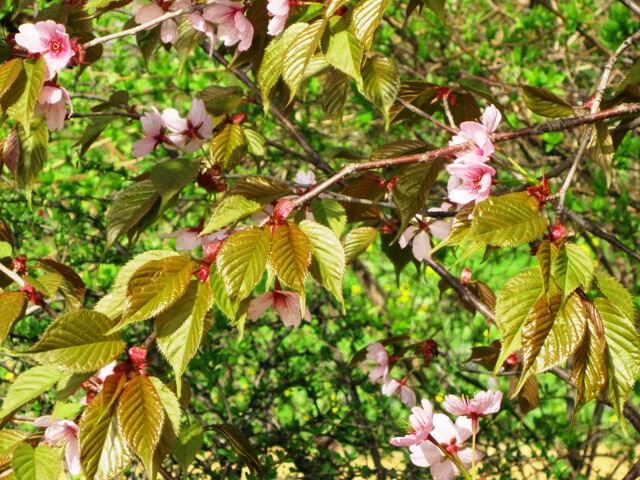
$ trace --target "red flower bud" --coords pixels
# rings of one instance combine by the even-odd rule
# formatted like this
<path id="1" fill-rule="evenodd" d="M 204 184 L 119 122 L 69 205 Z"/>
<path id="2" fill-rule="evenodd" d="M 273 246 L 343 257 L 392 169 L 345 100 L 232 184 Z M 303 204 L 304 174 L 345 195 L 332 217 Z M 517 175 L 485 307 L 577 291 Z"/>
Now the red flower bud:
<path id="1" fill-rule="evenodd" d="M 243 112 L 239 112 L 237 113 L 231 117 L 230 122 L 233 124 L 239 124 L 243 123 L 246 119 L 246 114 Z"/>
<path id="2" fill-rule="evenodd" d="M 433 359 L 435 357 L 439 355 L 438 344 L 432 339 L 428 339 L 418 344 L 417 349 L 423 356 L 424 362 L 428 365 Z"/>
<path id="3" fill-rule="evenodd" d="M 127 353 L 130 363 L 134 371 L 141 375 L 146 375 L 146 368 L 148 363 L 146 359 L 147 353 L 147 349 L 142 347 L 134 346 L 129 349 Z"/>
<path id="4" fill-rule="evenodd" d="M 398 176 L 393 176 L 388 182 L 386 186 L 388 194 L 389 193 L 391 193 L 397 183 L 398 179 Z"/>
<path id="5" fill-rule="evenodd" d="M 514 352 L 509 355 L 505 361 L 505 368 L 509 369 L 513 369 L 514 368 L 518 365 L 519 361 L 519 356 L 517 352 Z"/>
<path id="6" fill-rule="evenodd" d="M 199 172 L 197 178 L 197 184 L 203 188 L 208 192 L 221 192 L 226 190 L 227 184 L 222 180 L 220 175 L 221 171 L 219 166 L 215 166 L 207 170 Z"/>
<path id="7" fill-rule="evenodd" d="M 13 269 L 17 274 L 21 276 L 26 274 L 27 272 L 27 257 L 23 255 L 22 255 L 15 257 L 13 261 Z"/>
<path id="8" fill-rule="evenodd" d="M 73 66 L 80 65 L 85 63 L 85 49 L 83 44 L 76 39 L 70 39 L 71 48 L 75 54 L 70 60 L 69 65 Z"/>
<path id="9" fill-rule="evenodd" d="M 289 199 L 281 199 L 276 203 L 272 217 L 275 223 L 283 223 L 295 208 L 295 204 L 293 200 Z"/>
<path id="10" fill-rule="evenodd" d="M 193 271 L 193 273 L 198 280 L 199 282 L 204 283 L 208 281 L 210 273 L 210 264 L 206 263 L 201 263 L 197 269 Z"/>
<path id="11" fill-rule="evenodd" d="M 24 293 L 25 293 L 28 299 L 32 304 L 41 306 L 44 305 L 44 299 L 41 293 L 40 293 L 31 285 L 26 284 L 19 290 Z"/>
<path id="12" fill-rule="evenodd" d="M 547 177 L 543 177 L 540 185 L 533 186 L 528 186 L 526 190 L 529 195 L 535 197 L 538 201 L 540 206 L 544 205 L 544 204 L 548 199 L 550 195 L 550 190 L 548 182 L 546 178 Z"/>
<path id="13" fill-rule="evenodd" d="M 471 282 L 472 272 L 469 268 L 465 267 L 462 271 L 460 276 L 460 280 L 463 285 L 467 285 Z"/>
<path id="14" fill-rule="evenodd" d="M 557 221 L 550 229 L 550 239 L 553 243 L 557 243 L 567 236 L 567 232 L 566 227 Z"/>

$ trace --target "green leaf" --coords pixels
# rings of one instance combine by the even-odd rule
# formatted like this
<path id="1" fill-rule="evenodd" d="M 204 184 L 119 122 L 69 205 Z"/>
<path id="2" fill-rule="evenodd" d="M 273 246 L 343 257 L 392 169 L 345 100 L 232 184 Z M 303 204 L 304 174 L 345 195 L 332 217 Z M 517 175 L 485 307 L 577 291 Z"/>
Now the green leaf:
<path id="1" fill-rule="evenodd" d="M 471 229 L 466 239 L 494 246 L 511 246 L 536 240 L 542 237 L 546 230 L 547 224 L 546 218 L 540 214 L 537 200 L 524 192 L 515 192 L 495 197 L 491 197 L 477 204 L 474 210 Z"/>
<path id="2" fill-rule="evenodd" d="M 346 212 L 343 206 L 337 201 L 329 199 L 314 199 L 311 203 L 311 209 L 314 218 L 317 222 L 327 226 L 334 232 L 337 237 L 340 237 L 346 226 L 347 221 Z"/>
<path id="3" fill-rule="evenodd" d="M 176 194 L 196 179 L 200 165 L 200 159 L 172 158 L 159 163 L 154 166 L 150 173 L 150 178 L 156 190 L 163 198 L 163 203 L 165 203 Z"/>
<path id="4" fill-rule="evenodd" d="M 524 325 L 534 304 L 543 292 L 544 287 L 540 272 L 536 267 L 524 271 L 510 279 L 499 293 L 496 300 L 495 316 L 497 325 L 501 333 L 501 340 L 502 348 L 494 370 L 497 373 L 509 355 L 521 347 L 521 332 Z"/>
<path id="5" fill-rule="evenodd" d="M 73 146 L 82 146 L 79 153 L 80 157 L 83 157 L 97 139 L 113 120 L 117 118 L 116 116 L 102 116 L 91 119 L 90 123 L 85 129 L 80 140 Z"/>
<path id="6" fill-rule="evenodd" d="M 14 323 L 24 316 L 27 305 L 27 299 L 24 293 L 20 292 L 2 292 L 0 295 L 0 304 L 3 308 L 0 308 L 0 343 L 3 342 L 9 333 Z"/>
<path id="7" fill-rule="evenodd" d="M 352 13 L 351 26 L 352 30 L 356 37 L 364 46 L 368 50 L 372 43 L 375 31 L 382 20 L 387 4 L 387 0 L 361 0 L 354 8 Z"/>
<path id="8" fill-rule="evenodd" d="M 340 122 L 348 98 L 349 88 L 349 80 L 346 75 L 338 71 L 332 71 L 325 78 L 321 100 L 323 110 L 327 117 L 334 119 Z"/>
<path id="9" fill-rule="evenodd" d="M 23 72 L 23 60 L 20 58 L 15 58 L 6 62 L 0 66 L 0 104 L 2 109 L 5 110 L 19 98 L 15 95 L 11 95 L 13 86 L 15 88 L 18 78 Z"/>
<path id="10" fill-rule="evenodd" d="M 293 100 L 301 83 L 308 65 L 316 50 L 322 38 L 326 24 L 325 18 L 321 18 L 310 24 L 301 24 L 305 26 L 288 44 L 284 52 L 284 59 L 282 67 L 282 77 L 284 81 L 288 86 L 290 90 L 289 103 Z M 295 24 L 290 27 L 287 30 L 291 29 Z"/>
<path id="11" fill-rule="evenodd" d="M 253 129 L 244 127 L 243 130 L 243 135 L 244 133 L 248 153 L 256 157 L 262 157 L 266 156 L 267 152 L 266 147 L 266 138 L 259 132 Z"/>
<path id="12" fill-rule="evenodd" d="M 225 284 L 217 268 L 212 268 L 210 272 L 210 277 L 214 302 L 216 307 L 229 319 L 233 321 L 236 319 L 236 315 L 238 308 L 238 304 L 231 299 L 226 290 Z"/>
<path id="13" fill-rule="evenodd" d="M 345 29 L 335 31 L 331 31 L 325 56 L 326 61 L 332 66 L 355 80 L 359 89 L 363 89 L 363 81 L 361 73 L 361 68 L 364 50 L 362 44 L 352 32 Z"/>
<path id="14" fill-rule="evenodd" d="M 122 319 L 113 330 L 118 330 L 128 324 L 144 320 L 156 316 L 169 308 L 183 296 L 189 283 L 195 263 L 189 258 L 184 256 L 170 256 L 163 259 L 149 261 L 136 271 L 129 281 Z"/>
<path id="15" fill-rule="evenodd" d="M 311 259 L 311 242 L 307 236 L 296 223 L 286 223 L 281 225 L 277 226 L 273 234 L 269 256 L 269 262 L 279 279 L 285 284 L 294 290 L 301 291 L 304 289 L 304 282 Z"/>
<path id="16" fill-rule="evenodd" d="M 587 314 L 580 296 L 576 293 L 569 296 L 562 306 L 554 320 L 553 325 L 548 335 L 543 344 L 536 361 L 536 372 L 539 373 L 546 371 L 565 362 L 578 348 L 584 336 L 587 320 Z"/>
<path id="17" fill-rule="evenodd" d="M 241 87 L 237 87 L 209 86 L 195 95 L 203 101 L 208 112 L 215 116 L 236 113 L 241 106 L 245 103 L 245 94 Z"/>
<path id="18" fill-rule="evenodd" d="M 133 232 L 148 212 L 149 213 L 160 198 L 152 180 L 144 180 L 133 184 L 118 193 L 106 216 L 107 224 L 107 244 L 105 248 L 108 249 L 121 235 Z"/>
<path id="19" fill-rule="evenodd" d="M 107 377 L 100 392 L 89 402 L 80 421 L 79 438 L 81 463 L 83 471 L 87 478 L 105 480 L 113 478 L 125 469 L 129 460 L 128 450 L 123 437 L 119 430 L 115 410 L 116 403 L 125 386 L 126 379 L 125 375 L 115 375 Z"/>
<path id="20" fill-rule="evenodd" d="M 160 24 L 150 29 L 144 30 L 136 33 L 136 41 L 144 59 L 145 65 L 148 65 L 149 61 L 161 42 L 161 29 Z"/>
<path id="21" fill-rule="evenodd" d="M 153 471 L 153 455 L 160 438 L 165 417 L 165 412 L 160 397 L 150 379 L 143 375 L 138 375 L 129 380 L 119 398 L 117 406 L 117 419 L 118 425 L 129 447 L 142 461 L 147 471 Z"/>
<path id="22" fill-rule="evenodd" d="M 13 472 L 15 480 L 58 480 L 62 472 L 62 450 L 58 448 L 53 448 L 44 444 L 41 444 L 34 448 L 28 443 L 22 443 L 16 447 L 13 453 L 12 464 Z"/>
<path id="23" fill-rule="evenodd" d="M 432 249 L 431 253 L 432 255 L 438 250 L 447 246 L 458 245 L 464 241 L 471 230 L 473 216 L 474 206 L 473 204 L 467 204 L 459 210 L 453 220 L 451 230 L 447 238 L 440 242 L 437 246 Z"/>
<path id="24" fill-rule="evenodd" d="M 193 423 L 187 428 L 182 431 L 172 449 L 172 453 L 183 471 L 187 470 L 189 466 L 194 460 L 196 456 L 201 450 L 204 439 L 204 432 L 201 426 L 197 423 Z"/>
<path id="25" fill-rule="evenodd" d="M 344 299 L 342 289 L 345 270 L 345 257 L 342 245 L 336 235 L 331 229 L 313 221 L 305 220 L 300 223 L 299 227 L 306 235 L 310 241 L 313 255 L 318 265 L 320 277 L 322 284 L 336 299 L 344 308 Z"/>
<path id="26" fill-rule="evenodd" d="M 362 72 L 364 81 L 362 93 L 383 113 L 385 120 L 385 125 L 387 128 L 390 121 L 389 111 L 391 107 L 394 103 L 400 87 L 400 81 L 398 72 L 392 61 L 386 57 L 377 54 L 376 56 L 369 58 L 365 64 Z"/>
<path id="27" fill-rule="evenodd" d="M 166 250 L 151 250 L 140 254 L 136 256 L 120 269 L 117 275 L 113 286 L 109 294 L 101 298 L 94 307 L 94 310 L 104 314 L 114 319 L 121 315 L 124 310 L 124 305 L 127 293 L 127 289 L 129 281 L 136 271 L 151 260 L 160 260 L 168 257 L 179 256 L 178 252 Z"/>
<path id="28" fill-rule="evenodd" d="M 239 300 L 249 296 L 262 276 L 265 269 L 270 245 L 270 235 L 268 230 L 256 227 L 235 232 L 226 239 L 216 259 L 218 270 L 224 282 L 227 293 L 233 299 Z"/>
<path id="29" fill-rule="evenodd" d="M 86 372 L 94 372 L 111 361 L 124 351 L 125 345 L 119 334 L 106 334 L 114 325 L 114 321 L 101 313 L 89 310 L 77 310 L 59 317 L 47 328 L 40 339 L 27 353 L 38 362 L 56 366 L 75 373 Z"/>
<path id="30" fill-rule="evenodd" d="M 263 471 L 258 458 L 253 447 L 241 431 L 233 425 L 229 424 L 215 424 L 210 427 L 224 436 L 231 446 L 247 465 L 251 470 L 262 476 Z"/>
<path id="31" fill-rule="evenodd" d="M 615 151 L 612 137 L 605 123 L 601 122 L 596 122 L 590 141 L 587 147 L 586 153 L 591 159 L 602 171 L 606 179 L 608 188 L 611 184 L 613 172 L 612 167 Z"/>
<path id="32" fill-rule="evenodd" d="M 634 319 L 628 317 L 611 301 L 599 297 L 594 303 L 602 319 L 607 345 L 607 365 L 609 381 L 607 392 L 610 400 L 620 420 L 624 418 L 623 411 L 625 402 L 633 387 L 640 372 L 640 338 L 637 332 Z"/>
<path id="33" fill-rule="evenodd" d="M 418 163 L 401 168 L 397 176 L 397 181 L 393 190 L 393 199 L 398 208 L 401 221 L 399 232 L 403 232 L 406 228 L 413 217 L 424 208 L 428 196 L 436 182 L 438 175 L 442 169 L 444 162 L 440 158 L 426 163 Z"/>
<path id="34" fill-rule="evenodd" d="M 159 349 L 171 365 L 174 371 L 176 379 L 180 379 L 186 368 L 188 363 L 195 354 L 202 340 L 204 329 L 204 321 L 207 313 L 211 306 L 213 301 L 210 283 L 202 283 L 192 280 L 183 297 L 169 309 L 158 316 L 155 323 L 157 335 L 157 341 Z M 178 388 L 181 382 L 177 381 Z"/>
<path id="35" fill-rule="evenodd" d="M 326 19 L 330 19 L 333 16 L 337 9 L 338 9 L 344 4 L 346 0 L 328 0 L 325 11 L 324 15 Z"/>
<path id="36" fill-rule="evenodd" d="M 425 5 L 435 13 L 438 19 L 445 22 L 446 17 L 446 13 L 445 8 L 446 0 L 425 0 Z"/>
<path id="37" fill-rule="evenodd" d="M 47 159 L 49 132 L 46 123 L 41 120 L 35 122 L 33 127 L 28 135 L 27 130 L 18 129 L 20 144 L 20 161 L 17 171 L 17 180 L 19 186 L 30 191 L 45 163 Z"/>
<path id="38" fill-rule="evenodd" d="M 524 99 L 527 106 L 531 111 L 542 116 L 551 118 L 564 117 L 574 115 L 574 110 L 570 104 L 558 96 L 543 88 L 528 86 L 524 86 L 523 91 Z"/>
<path id="39" fill-rule="evenodd" d="M 0 411 L 0 418 L 4 418 L 25 404 L 35 399 L 55 385 L 62 377 L 62 372 L 50 366 L 36 366 L 20 374 L 9 387 L 3 401 L 2 408 Z"/>
<path id="40" fill-rule="evenodd" d="M 347 233 L 343 241 L 346 262 L 349 263 L 352 261 L 367 249 L 374 241 L 377 237 L 378 233 L 377 229 L 373 227 L 365 227 L 356 228 Z"/>
<path id="41" fill-rule="evenodd" d="M 38 97 L 44 83 L 46 74 L 46 68 L 44 58 L 41 56 L 32 61 L 24 61 L 23 66 L 26 77 L 26 85 L 21 95 L 13 105 L 7 109 L 10 117 L 21 124 L 27 136 L 30 136 L 31 121 Z"/>
<path id="42" fill-rule="evenodd" d="M 14 450 L 21 444 L 23 440 L 29 436 L 29 433 L 21 430 L 4 429 L 0 431 L 0 463 L 6 464 L 10 462 Z"/>
<path id="43" fill-rule="evenodd" d="M 240 195 L 226 195 L 215 208 L 211 216 L 207 221 L 200 235 L 205 235 L 219 230 L 224 227 L 240 220 L 258 211 L 262 208 L 261 204 L 255 201 L 246 198 Z"/>
<path id="44" fill-rule="evenodd" d="M 40 266 L 46 271 L 58 274 L 61 278 L 60 290 L 68 304 L 72 308 L 81 308 L 83 303 L 86 290 L 84 283 L 79 275 L 70 267 L 66 265 L 48 258 L 41 258 L 39 261 Z"/>
<path id="45" fill-rule="evenodd" d="M 230 188 L 229 195 L 239 195 L 263 204 L 271 203 L 272 201 L 295 192 L 288 183 L 275 179 L 267 178 L 259 176 L 246 176 L 241 179 L 234 185 Z"/>
<path id="46" fill-rule="evenodd" d="M 573 291 L 579 287 L 586 291 L 589 289 L 593 276 L 594 270 L 594 266 L 593 262 L 583 249 L 576 245 L 565 243 L 561 248 L 555 263 L 553 275 L 563 292 L 565 297 L 568 297 Z"/>
<path id="47" fill-rule="evenodd" d="M 210 159 L 213 164 L 222 166 L 224 168 L 232 167 L 244 154 L 246 150 L 246 140 L 241 126 L 237 124 L 229 123 L 210 141 Z"/>
<path id="48" fill-rule="evenodd" d="M 12 246 L 9 242 L 4 241 L 0 241 L 0 259 L 11 257 L 13 249 Z"/>
<path id="49" fill-rule="evenodd" d="M 172 430 L 174 435 L 178 436 L 181 430 L 181 420 L 182 412 L 179 401 L 175 393 L 166 385 L 162 381 L 156 377 L 151 376 L 150 379 L 162 404 L 168 424 Z M 179 380 L 176 385 L 180 385 Z"/>
<path id="50" fill-rule="evenodd" d="M 585 403 L 598 398 L 607 384 L 608 377 L 606 355 L 606 342 L 602 318 L 593 304 L 587 301 L 583 301 L 587 320 L 586 331 L 581 343 L 576 352 L 572 372 L 572 377 L 577 389 L 576 406 L 577 410 Z"/>
<path id="51" fill-rule="evenodd" d="M 635 318 L 635 310 L 633 298 L 627 289 L 616 279 L 601 269 L 595 271 L 595 276 L 598 288 L 603 295 L 617 306 L 624 314 L 628 318 Z"/>

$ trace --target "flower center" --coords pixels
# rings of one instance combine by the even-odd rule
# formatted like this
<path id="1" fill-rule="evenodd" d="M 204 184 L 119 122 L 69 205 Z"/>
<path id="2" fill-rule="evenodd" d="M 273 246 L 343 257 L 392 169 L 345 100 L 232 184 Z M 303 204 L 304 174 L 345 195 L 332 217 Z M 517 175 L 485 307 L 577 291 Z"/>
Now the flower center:
<path id="1" fill-rule="evenodd" d="M 56 54 L 60 53 L 63 49 L 62 44 L 61 42 L 57 40 L 53 40 L 50 44 L 50 51 L 51 51 Z"/>
<path id="2" fill-rule="evenodd" d="M 445 447 L 445 450 L 451 455 L 456 455 L 458 451 L 458 446 L 455 441 L 455 439 L 452 439 L 451 443 Z"/>

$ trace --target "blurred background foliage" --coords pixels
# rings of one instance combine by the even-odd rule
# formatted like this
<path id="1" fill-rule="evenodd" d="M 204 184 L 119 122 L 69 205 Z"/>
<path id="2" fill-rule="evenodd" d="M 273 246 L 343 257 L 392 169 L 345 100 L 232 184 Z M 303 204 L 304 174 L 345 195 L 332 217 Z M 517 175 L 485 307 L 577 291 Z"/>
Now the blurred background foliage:
<path id="1" fill-rule="evenodd" d="M 434 338 L 441 353 L 430 362 L 413 361 L 411 384 L 420 396 L 440 402 L 446 393 L 469 393 L 493 385 L 506 392 L 508 378 L 492 379 L 476 365 L 467 362 L 472 346 L 487 345 L 498 338 L 498 331 L 464 309 L 451 291 L 440 294 L 437 275 L 410 265 L 398 277 L 377 244 L 366 252 L 358 269 L 349 273 L 345 285 L 346 315 L 342 315 L 320 289 L 308 297 L 313 320 L 292 331 L 274 317 L 248 325 L 243 339 L 221 314 L 216 313 L 199 355 L 190 363 L 186 376 L 192 387 L 189 418 L 204 425 L 231 422 L 248 436 L 269 478 L 425 478 L 426 471 L 412 467 L 405 452 L 389 446 L 388 439 L 406 429 L 407 409 L 396 399 L 385 398 L 360 369 L 348 366 L 352 355 L 370 342 L 398 335 L 409 335 L 412 341 Z M 124 242 L 105 251 L 105 213 L 117 192 L 162 159 L 163 151 L 139 160 L 132 157 L 131 146 L 142 132 L 138 120 L 115 118 L 82 157 L 77 144 L 97 119 L 84 116 L 116 90 L 126 91 L 139 113 L 153 106 L 186 110 L 194 94 L 211 85 L 241 85 L 237 79 L 199 48 L 184 57 L 160 48 L 146 65 L 132 36 L 107 45 L 101 60 L 81 73 L 65 71 L 60 80 L 72 93 L 75 114 L 63 130 L 52 135 L 48 162 L 38 179 L 30 207 L 23 194 L 0 181 L 0 216 L 11 226 L 21 253 L 32 259 L 51 255 L 78 271 L 89 289 L 89 304 L 107 292 L 119 267 L 137 253 L 156 248 L 174 248 L 166 233 L 197 225 L 208 213 L 215 197 L 194 184 L 186 188 L 160 221 L 148 228 L 132 246 Z M 576 106 L 587 100 L 611 51 L 640 26 L 623 4 L 606 0 L 549 1 L 447 0 L 442 17 L 427 7 L 405 19 L 406 2 L 391 1 L 374 48 L 394 59 L 404 80 L 426 80 L 443 86 L 470 84 L 496 97 L 512 129 L 543 121 L 527 110 L 519 88 L 523 85 L 546 87 Z M 488 478 L 618 479 L 640 455 L 637 432 L 624 437 L 611 410 L 590 404 L 570 423 L 574 392 L 553 376 L 542 376 L 539 407 L 523 416 L 514 403 L 505 402 L 502 412 L 484 422 L 479 445 L 488 454 L 482 468 Z M 294 121 L 316 150 L 335 167 L 351 159 L 367 157 L 381 145 L 403 139 L 419 139 L 441 146 L 447 136 L 416 116 L 385 131 L 383 120 L 354 87 L 341 122 L 326 120 L 321 110 L 322 81 L 314 77 L 307 85 L 291 113 Z M 628 133 L 614 157 L 616 179 L 609 189 L 600 171 L 584 167 L 567 204 L 637 251 L 640 238 L 640 138 Z M 554 133 L 502 147 L 504 152 L 538 175 L 572 156 L 578 134 Z M 216 431 L 206 430 L 204 443 L 190 471 L 174 472 L 177 478 L 243 478 L 249 474 L 235 452 Z M 440 259 L 458 274 L 464 265 L 496 292 L 514 274 L 533 263 L 526 248 L 498 250 L 484 263 L 479 257 L 458 265 L 452 251 L 440 251 Z M 607 264 L 638 299 L 637 264 L 589 234 L 580 234 L 577 241 L 593 257 Z M 301 158 L 269 145 L 265 157 L 237 168 L 237 173 L 254 171 L 291 179 L 299 168 L 309 168 Z M 256 104 L 244 104 L 248 125 L 253 125 L 271 142 L 300 151 L 286 132 Z M 121 29 L 135 9 L 130 5 L 99 18 L 97 35 Z M 47 322 L 33 315 L 19 324 L 12 341 L 22 343 L 39 336 Z M 13 361 L 3 360 L 0 374 L 10 381 L 17 373 Z M 138 342 L 148 334 L 140 324 L 129 340 Z M 150 369 L 168 370 L 156 351 Z M 6 1 L 0 16 L 7 16 L 12 2 Z M 624 62 L 639 60 L 637 48 Z M 631 400 L 640 403 L 640 387 Z"/>

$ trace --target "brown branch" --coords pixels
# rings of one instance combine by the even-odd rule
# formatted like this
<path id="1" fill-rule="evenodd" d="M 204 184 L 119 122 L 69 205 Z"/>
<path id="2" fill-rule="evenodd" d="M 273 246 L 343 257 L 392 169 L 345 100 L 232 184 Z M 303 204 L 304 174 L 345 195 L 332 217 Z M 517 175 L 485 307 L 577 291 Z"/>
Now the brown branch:
<path id="1" fill-rule="evenodd" d="M 629 471 L 622 480 L 634 480 L 640 477 L 640 459 L 639 461 L 635 463 L 633 467 Z"/>
<path id="2" fill-rule="evenodd" d="M 464 144 L 441 148 L 423 153 L 358 163 L 351 163 L 346 165 L 332 176 L 295 200 L 295 206 L 300 206 L 349 176 L 357 172 L 382 168 L 386 168 L 425 162 L 439 158 L 446 158 L 469 147 Z M 531 136 L 549 132 L 565 130 L 628 114 L 640 112 L 640 103 L 633 103 L 595 113 L 552 121 L 538 126 L 505 133 L 494 134 L 492 140 L 497 143 L 518 138 Z"/>
<path id="3" fill-rule="evenodd" d="M 619 0 L 619 2 L 626 6 L 630 10 L 637 15 L 640 15 L 640 6 L 633 1 L 634 0 Z"/>

